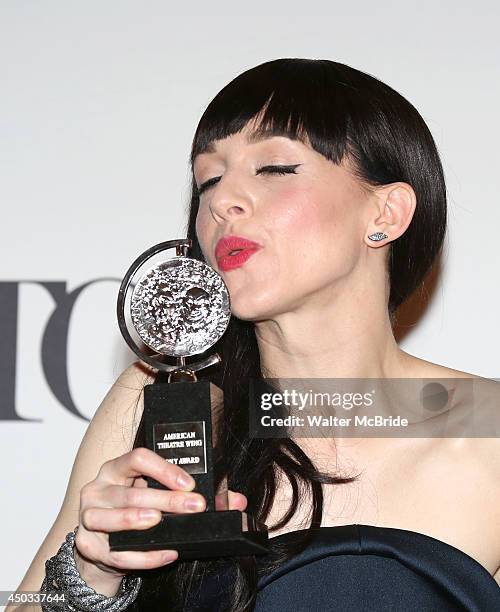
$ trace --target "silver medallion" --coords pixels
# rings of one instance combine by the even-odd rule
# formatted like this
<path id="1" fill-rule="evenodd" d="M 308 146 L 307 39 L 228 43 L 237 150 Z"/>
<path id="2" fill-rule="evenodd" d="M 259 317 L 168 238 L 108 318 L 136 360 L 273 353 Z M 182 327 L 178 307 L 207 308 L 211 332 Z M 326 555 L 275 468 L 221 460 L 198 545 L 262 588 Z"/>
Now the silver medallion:
<path id="1" fill-rule="evenodd" d="M 224 334 L 230 319 L 230 302 L 227 288 L 220 275 L 209 266 L 201 261 L 185 257 L 174 257 L 152 267 L 137 281 L 131 297 L 130 310 L 133 325 L 143 342 L 157 353 L 178 357 L 195 355 L 203 352 L 213 345 Z"/>

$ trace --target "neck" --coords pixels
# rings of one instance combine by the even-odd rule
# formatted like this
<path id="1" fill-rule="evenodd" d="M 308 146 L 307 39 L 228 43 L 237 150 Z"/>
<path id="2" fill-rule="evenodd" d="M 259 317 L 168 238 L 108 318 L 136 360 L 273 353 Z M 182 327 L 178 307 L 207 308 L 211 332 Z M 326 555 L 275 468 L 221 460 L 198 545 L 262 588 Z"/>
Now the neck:
<path id="1" fill-rule="evenodd" d="M 322 304 L 308 300 L 307 305 L 279 315 L 272 319 L 255 323 L 256 336 L 259 348 L 262 371 L 266 377 L 279 378 L 390 378 L 404 377 L 404 366 L 409 356 L 399 348 L 395 340 L 384 296 L 377 297 L 344 290 L 341 295 L 332 300 L 324 300 Z"/>

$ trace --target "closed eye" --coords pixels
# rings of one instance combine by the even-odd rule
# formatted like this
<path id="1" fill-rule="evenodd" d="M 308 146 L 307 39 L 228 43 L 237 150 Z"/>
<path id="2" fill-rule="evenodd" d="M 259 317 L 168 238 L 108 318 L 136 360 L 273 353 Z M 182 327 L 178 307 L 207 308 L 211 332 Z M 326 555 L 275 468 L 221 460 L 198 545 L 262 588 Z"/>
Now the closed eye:
<path id="1" fill-rule="evenodd" d="M 271 165 L 262 167 L 256 170 L 257 175 L 265 173 L 284 175 L 287 174 L 296 174 L 295 169 L 302 164 L 296 164 L 292 165 Z M 208 180 L 201 184 L 198 188 L 198 195 L 200 195 L 209 188 L 215 184 L 219 181 L 221 177 L 215 177 Z"/>

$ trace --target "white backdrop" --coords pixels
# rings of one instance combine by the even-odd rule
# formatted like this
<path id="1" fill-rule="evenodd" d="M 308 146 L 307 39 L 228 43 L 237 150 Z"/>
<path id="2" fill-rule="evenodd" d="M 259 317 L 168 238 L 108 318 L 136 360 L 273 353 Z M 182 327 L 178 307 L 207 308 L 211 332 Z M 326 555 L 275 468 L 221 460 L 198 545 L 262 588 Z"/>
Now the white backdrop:
<path id="1" fill-rule="evenodd" d="M 496 182 L 499 172 L 500 44 L 498 36 L 500 11 L 496 2 L 349 2 L 306 3 L 292 2 L 251 2 L 245 11 L 228 2 L 189 4 L 189 11 L 169 12 L 169 2 L 145 0 L 25 1 L 0 1 L 0 127 L 1 283 L 19 282 L 18 320 L 1 315 L 17 329 L 15 409 L 19 420 L 0 421 L 2 479 L 0 589 L 15 589 L 60 509 L 73 459 L 88 422 L 68 412 L 55 397 L 43 374 L 40 353 L 42 338 L 55 302 L 40 282 L 67 282 L 67 292 L 94 279 L 120 278 L 135 257 L 152 244 L 183 235 L 188 189 L 188 153 L 194 130 L 207 103 L 230 79 L 251 66 L 280 57 L 325 58 L 343 62 L 380 78 L 410 100 L 426 119 L 441 152 L 449 191 L 449 225 L 443 269 L 429 306 L 400 342 L 403 349 L 424 359 L 492 378 L 500 378 L 498 311 L 500 299 L 497 264 L 500 206 Z M 132 359 L 119 335 L 114 315 L 117 280 L 91 284 L 77 300 L 69 326 L 68 363 L 70 389 L 79 411 L 90 419 L 112 382 Z M 1 337 L 4 355 L 13 348 Z M 14 407 L 3 404 L 0 413 L 7 414 Z M 4 386 L 8 371 L 3 361 Z"/>

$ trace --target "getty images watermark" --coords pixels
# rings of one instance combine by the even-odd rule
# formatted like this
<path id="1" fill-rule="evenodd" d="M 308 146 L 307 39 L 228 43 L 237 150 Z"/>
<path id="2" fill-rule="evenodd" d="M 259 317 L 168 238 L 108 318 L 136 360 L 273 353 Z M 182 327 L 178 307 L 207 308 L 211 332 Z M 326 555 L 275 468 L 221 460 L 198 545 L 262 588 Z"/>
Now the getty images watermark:
<path id="1" fill-rule="evenodd" d="M 420 378 L 409 379 L 249 379 L 249 412 L 250 434 L 253 438 L 303 437 L 318 438 L 334 436 L 347 437 L 500 437 L 500 384 L 498 379 L 472 378 Z"/>

